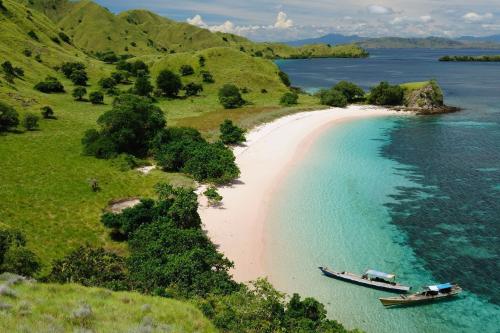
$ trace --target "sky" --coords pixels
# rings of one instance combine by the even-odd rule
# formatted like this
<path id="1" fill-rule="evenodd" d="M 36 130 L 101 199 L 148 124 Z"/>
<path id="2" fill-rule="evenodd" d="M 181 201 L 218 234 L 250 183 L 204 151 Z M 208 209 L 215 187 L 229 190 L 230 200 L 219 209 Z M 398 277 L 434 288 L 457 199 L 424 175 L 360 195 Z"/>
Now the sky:
<path id="1" fill-rule="evenodd" d="M 100 4 L 115 12 L 131 9 L 146 9 L 175 20 L 185 22 L 212 30 L 234 33 L 259 41 L 283 41 L 322 36 L 329 33 L 336 33 L 369 37 L 391 36 L 410 37 L 441 36 L 441 37 L 480 36 L 500 34 L 500 0 L 308 0 L 304 1 L 296 0 L 145 0 L 138 1 L 130 0 L 95 0 Z"/>

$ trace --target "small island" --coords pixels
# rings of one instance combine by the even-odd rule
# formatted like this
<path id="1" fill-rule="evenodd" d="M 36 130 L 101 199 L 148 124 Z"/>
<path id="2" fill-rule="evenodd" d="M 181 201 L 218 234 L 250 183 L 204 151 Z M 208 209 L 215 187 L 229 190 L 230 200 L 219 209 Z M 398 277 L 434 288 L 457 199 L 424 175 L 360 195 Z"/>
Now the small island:
<path id="1" fill-rule="evenodd" d="M 439 57 L 439 61 L 444 62 L 500 62 L 500 55 L 486 55 L 470 56 L 471 55 L 456 56 L 458 55 L 452 56 L 447 55 L 440 58 Z"/>

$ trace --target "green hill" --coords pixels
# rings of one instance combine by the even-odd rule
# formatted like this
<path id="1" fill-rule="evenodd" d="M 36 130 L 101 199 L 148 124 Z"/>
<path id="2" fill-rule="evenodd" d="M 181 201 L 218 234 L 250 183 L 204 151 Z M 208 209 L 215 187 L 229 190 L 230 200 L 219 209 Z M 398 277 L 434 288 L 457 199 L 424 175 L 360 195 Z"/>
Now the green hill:
<path id="1" fill-rule="evenodd" d="M 0 297 L 0 332 L 69 332 L 73 331 L 116 332 L 216 332 L 216 330 L 200 311 L 190 304 L 160 297 L 147 296 L 131 292 L 113 292 L 104 289 L 84 287 L 73 284 L 60 285 L 56 284 L 45 284 L 29 281 L 18 283 L 8 286 L 4 283 Z"/>

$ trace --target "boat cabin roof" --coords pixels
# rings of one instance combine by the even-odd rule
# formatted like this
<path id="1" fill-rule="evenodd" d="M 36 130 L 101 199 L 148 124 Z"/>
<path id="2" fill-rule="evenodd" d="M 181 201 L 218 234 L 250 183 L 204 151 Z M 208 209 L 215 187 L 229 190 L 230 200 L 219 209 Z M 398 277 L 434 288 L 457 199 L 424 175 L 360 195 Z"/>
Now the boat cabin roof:
<path id="1" fill-rule="evenodd" d="M 395 275 L 394 274 L 390 274 L 374 270 L 370 269 L 366 271 L 365 274 L 376 277 L 386 279 L 394 279 L 395 277 Z"/>
<path id="2" fill-rule="evenodd" d="M 438 291 L 446 289 L 452 288 L 452 284 L 450 283 L 444 283 L 437 285 L 429 286 L 428 289 L 432 291 Z"/>

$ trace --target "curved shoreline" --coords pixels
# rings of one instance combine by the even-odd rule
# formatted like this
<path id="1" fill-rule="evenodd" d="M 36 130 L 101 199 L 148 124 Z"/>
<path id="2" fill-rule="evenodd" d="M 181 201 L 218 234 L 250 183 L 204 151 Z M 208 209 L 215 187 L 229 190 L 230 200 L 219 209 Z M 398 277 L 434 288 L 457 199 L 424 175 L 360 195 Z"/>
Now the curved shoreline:
<path id="1" fill-rule="evenodd" d="M 219 192 L 224 198 L 222 208 L 208 207 L 205 199 L 201 195 L 199 212 L 208 235 L 219 248 L 235 265 L 232 273 L 237 281 L 246 282 L 266 275 L 265 260 L 265 240 L 264 227 L 272 197 L 291 168 L 301 160 L 310 147 L 323 132 L 342 122 L 363 118 L 401 114 L 400 112 L 379 107 L 352 105 L 345 109 L 333 108 L 325 110 L 304 112 L 284 117 L 258 127 L 247 134 L 247 145 L 234 148 L 237 163 L 241 171 L 241 176 L 233 185 L 220 187 Z"/>

